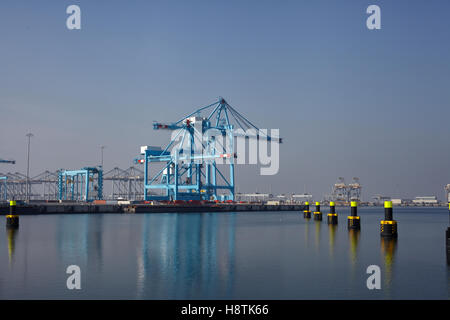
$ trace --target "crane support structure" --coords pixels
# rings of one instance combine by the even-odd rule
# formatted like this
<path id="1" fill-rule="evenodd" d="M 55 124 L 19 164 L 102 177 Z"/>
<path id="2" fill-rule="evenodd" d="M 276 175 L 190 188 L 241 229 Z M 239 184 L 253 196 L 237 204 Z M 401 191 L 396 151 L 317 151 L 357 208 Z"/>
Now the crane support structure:
<path id="1" fill-rule="evenodd" d="M 7 181 L 8 177 L 4 176 L 0 176 L 0 184 L 1 182 L 0 189 L 0 196 L 4 199 L 2 200 L 7 201 L 7 194 L 8 196 L 7 187 Z M 15 160 L 10 160 L 0 159 L 0 163 L 13 164 L 15 164 Z"/>
<path id="2" fill-rule="evenodd" d="M 235 166 L 234 137 L 245 133 L 250 129 L 255 133 L 254 138 L 263 137 L 268 140 L 277 139 L 280 143 L 282 138 L 272 138 L 260 130 L 232 107 L 222 97 L 214 103 L 196 110 L 176 122 L 165 124 L 157 122 L 153 124 L 154 130 L 166 129 L 172 131 L 171 141 L 164 149 L 157 147 L 141 146 L 141 158 L 134 159 L 136 163 L 144 164 L 144 200 L 164 200 L 168 201 L 179 200 L 235 200 Z M 159 163 L 159 168 L 155 170 L 155 174 L 150 177 L 151 170 L 150 165 Z M 224 169 L 220 169 L 221 164 Z"/>
<path id="3" fill-rule="evenodd" d="M 4 176 L 0 176 L 0 195 L 4 201 L 7 201 L 7 181 L 8 177 Z"/>
<path id="4" fill-rule="evenodd" d="M 91 167 L 84 167 L 83 169 L 70 171 L 66 170 L 60 170 L 58 177 L 58 190 L 59 200 L 83 201 L 88 202 L 95 200 L 99 200 L 103 199 L 103 172 L 101 168 Z"/>
<path id="5" fill-rule="evenodd" d="M 362 187 L 359 181 L 359 177 L 353 177 L 352 183 L 348 184 L 345 183 L 345 179 L 343 177 L 339 177 L 337 182 L 334 184 L 331 197 L 331 201 L 338 202 L 349 203 L 352 201 L 357 201 L 357 202 L 361 201 L 361 191 Z"/>

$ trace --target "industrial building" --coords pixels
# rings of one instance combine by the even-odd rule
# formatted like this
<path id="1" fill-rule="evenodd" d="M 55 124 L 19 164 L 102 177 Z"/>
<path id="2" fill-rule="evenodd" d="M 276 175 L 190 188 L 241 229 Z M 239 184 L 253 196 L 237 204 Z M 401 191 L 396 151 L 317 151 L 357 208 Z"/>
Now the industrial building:
<path id="1" fill-rule="evenodd" d="M 412 200 L 412 203 L 418 205 L 429 205 L 438 204 L 438 201 L 436 196 L 419 196 L 415 197 L 416 198 Z"/>
<path id="2" fill-rule="evenodd" d="M 268 200 L 273 198 L 273 195 L 271 194 L 255 193 L 250 193 L 246 194 L 242 193 L 237 193 L 236 198 L 237 201 L 259 202 L 263 202 L 268 201 Z"/>
<path id="3" fill-rule="evenodd" d="M 312 195 L 307 193 L 302 193 L 304 194 L 293 194 L 292 197 L 292 202 L 299 203 L 312 202 L 313 197 Z"/>

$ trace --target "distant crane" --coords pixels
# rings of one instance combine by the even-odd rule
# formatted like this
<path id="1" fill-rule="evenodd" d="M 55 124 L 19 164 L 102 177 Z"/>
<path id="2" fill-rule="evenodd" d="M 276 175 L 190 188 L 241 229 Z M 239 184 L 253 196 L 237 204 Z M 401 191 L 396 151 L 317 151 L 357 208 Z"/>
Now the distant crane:
<path id="1" fill-rule="evenodd" d="M 337 202 L 339 201 L 344 202 L 348 201 L 348 192 L 344 177 L 338 177 L 338 181 L 334 184 L 332 194 L 332 200 Z"/>
<path id="2" fill-rule="evenodd" d="M 0 181 L 4 182 L 0 185 L 0 189 L 2 187 L 3 191 L 2 189 L 3 192 L 0 191 L 0 194 L 3 193 L 3 200 L 6 201 L 7 199 L 7 177 L 3 176 L 0 176 Z M 10 160 L 0 159 L 0 163 L 13 164 L 15 164 L 15 160 Z"/>
<path id="3" fill-rule="evenodd" d="M 359 203 L 361 196 L 361 190 L 362 188 L 358 177 L 353 177 L 353 181 L 348 186 L 348 193 L 349 201 L 358 201 Z"/>
<path id="4" fill-rule="evenodd" d="M 362 187 L 359 181 L 359 177 L 353 177 L 351 184 L 346 184 L 344 177 L 338 177 L 338 181 L 334 184 L 331 196 L 331 200 L 338 202 L 346 202 L 355 201 L 359 202 L 361 198 L 361 191 Z"/>
<path id="5" fill-rule="evenodd" d="M 450 184 L 448 184 L 444 187 L 446 194 L 446 200 L 449 204 L 450 202 Z"/>
<path id="6" fill-rule="evenodd" d="M 96 167 L 85 167 L 79 170 L 60 170 L 58 176 L 58 200 L 65 200 L 80 201 L 89 202 L 95 200 L 103 200 L 103 169 Z"/>

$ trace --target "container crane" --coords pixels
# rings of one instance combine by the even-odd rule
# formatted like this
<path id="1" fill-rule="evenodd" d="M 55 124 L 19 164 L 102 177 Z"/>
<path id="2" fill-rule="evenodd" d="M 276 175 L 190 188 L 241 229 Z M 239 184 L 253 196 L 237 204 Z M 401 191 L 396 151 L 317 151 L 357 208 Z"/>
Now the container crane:
<path id="1" fill-rule="evenodd" d="M 209 105 L 202 107 L 173 123 L 167 123 L 153 122 L 153 130 L 172 130 L 172 139 L 165 148 L 146 146 L 141 146 L 141 157 L 135 159 L 136 163 L 144 164 L 144 200 L 150 200 L 228 200 L 235 201 L 234 160 L 237 156 L 234 152 L 234 137 L 239 136 L 258 139 L 263 138 L 281 143 L 282 139 L 278 137 L 272 137 L 259 129 L 251 122 L 232 107 L 222 98 Z M 149 178 L 150 170 L 149 165 L 153 163 L 162 163 L 162 168 Z M 224 164 L 224 159 L 229 168 L 227 174 L 218 169 L 218 164 Z M 149 190 L 161 192 L 157 195 L 149 194 Z M 249 137 L 246 133 L 250 128 L 254 135 Z M 221 136 L 224 143 L 220 143 Z"/>
<path id="2" fill-rule="evenodd" d="M 60 170 L 58 174 L 58 200 L 65 200 L 80 201 L 89 202 L 95 200 L 99 200 L 103 199 L 103 170 L 99 167 L 85 167 L 79 170 Z M 94 183 L 98 183 L 95 186 Z"/>

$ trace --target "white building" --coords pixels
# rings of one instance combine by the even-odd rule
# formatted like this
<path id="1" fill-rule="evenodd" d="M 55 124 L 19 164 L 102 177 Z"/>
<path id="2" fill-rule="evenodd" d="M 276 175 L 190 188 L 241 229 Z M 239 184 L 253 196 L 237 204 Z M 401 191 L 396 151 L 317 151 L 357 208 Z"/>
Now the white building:
<path id="1" fill-rule="evenodd" d="M 436 196 L 419 196 L 412 200 L 412 202 L 415 204 L 438 204 L 438 201 Z"/>
<path id="2" fill-rule="evenodd" d="M 292 200 L 296 202 L 300 202 L 303 203 L 307 201 L 311 202 L 313 197 L 311 194 L 303 193 L 305 194 L 292 194 Z"/>

